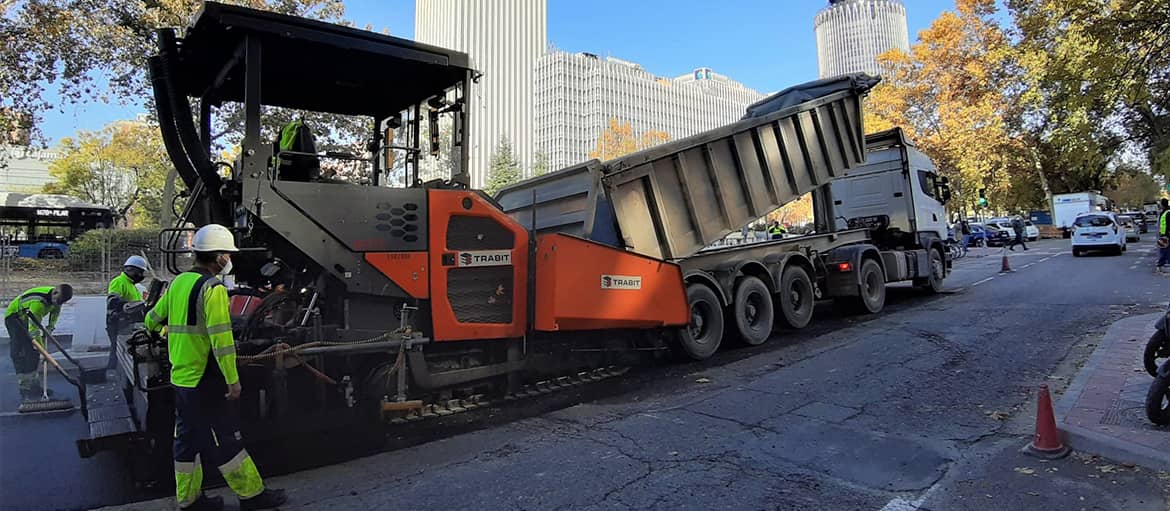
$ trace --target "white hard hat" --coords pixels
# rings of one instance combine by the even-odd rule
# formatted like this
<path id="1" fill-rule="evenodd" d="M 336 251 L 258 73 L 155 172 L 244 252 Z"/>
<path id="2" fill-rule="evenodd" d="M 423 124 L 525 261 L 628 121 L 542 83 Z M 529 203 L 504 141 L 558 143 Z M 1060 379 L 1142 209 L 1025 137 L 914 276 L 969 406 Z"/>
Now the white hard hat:
<path id="1" fill-rule="evenodd" d="M 144 270 L 144 271 L 148 269 L 148 264 L 145 258 L 137 255 L 133 255 L 128 258 L 125 262 L 123 266 L 126 267 L 135 267 Z"/>
<path id="2" fill-rule="evenodd" d="M 228 228 L 218 224 L 209 224 L 199 229 L 195 234 L 193 239 L 192 248 L 195 252 L 238 252 L 238 248 L 235 246 L 234 237 Z"/>

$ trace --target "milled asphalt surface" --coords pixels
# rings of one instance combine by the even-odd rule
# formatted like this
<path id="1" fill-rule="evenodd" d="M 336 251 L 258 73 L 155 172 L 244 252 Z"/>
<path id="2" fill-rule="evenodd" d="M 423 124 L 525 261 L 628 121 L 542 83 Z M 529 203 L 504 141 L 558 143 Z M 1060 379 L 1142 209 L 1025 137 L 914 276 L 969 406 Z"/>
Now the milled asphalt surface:
<path id="1" fill-rule="evenodd" d="M 1167 476 L 1080 454 L 1055 462 L 1041 462 L 1017 453 L 1029 437 L 1034 415 L 1031 388 L 1046 381 L 1058 392 L 1111 322 L 1131 314 L 1155 311 L 1170 299 L 1170 278 L 1154 276 L 1148 247 L 1136 243 L 1124 256 L 1071 258 L 1066 241 L 1052 239 L 1011 257 L 1017 272 L 999 276 L 999 251 L 959 261 L 944 296 L 924 297 L 909 289 L 891 289 L 888 311 L 876 317 L 841 318 L 828 307 L 818 308 L 813 327 L 800 332 L 781 331 L 763 347 L 728 350 L 707 363 L 643 368 L 568 407 L 518 417 L 503 413 L 472 416 L 446 434 L 442 422 L 432 427 L 434 440 L 359 459 L 271 478 L 270 484 L 289 489 L 291 502 L 282 509 L 834 509 L 1137 509 L 1167 509 Z M 4 509 L 42 509 L 91 506 L 92 497 L 72 505 L 24 499 L 8 481 L 17 468 L 4 464 Z M 281 470 L 277 457 L 256 455 L 266 474 Z M 133 504 L 116 509 L 166 509 L 167 501 Z M 30 450 L 4 440 L 0 453 Z M 77 488 L 98 485 L 95 479 L 82 479 Z M 306 448 L 300 444 L 284 446 L 290 452 Z"/>

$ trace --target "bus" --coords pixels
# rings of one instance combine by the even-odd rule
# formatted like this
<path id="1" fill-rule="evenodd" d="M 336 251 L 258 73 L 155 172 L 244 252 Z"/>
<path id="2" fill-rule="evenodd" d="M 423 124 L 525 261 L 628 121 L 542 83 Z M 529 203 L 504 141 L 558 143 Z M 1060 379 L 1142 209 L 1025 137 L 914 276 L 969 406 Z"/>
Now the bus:
<path id="1" fill-rule="evenodd" d="M 45 194 L 29 194 L 0 192 L 0 254 L 4 257 L 19 257 L 48 259 L 65 257 L 68 253 L 68 244 L 85 232 L 94 229 L 109 228 L 113 226 L 113 213 L 108 207 L 84 202 L 69 196 Z"/>

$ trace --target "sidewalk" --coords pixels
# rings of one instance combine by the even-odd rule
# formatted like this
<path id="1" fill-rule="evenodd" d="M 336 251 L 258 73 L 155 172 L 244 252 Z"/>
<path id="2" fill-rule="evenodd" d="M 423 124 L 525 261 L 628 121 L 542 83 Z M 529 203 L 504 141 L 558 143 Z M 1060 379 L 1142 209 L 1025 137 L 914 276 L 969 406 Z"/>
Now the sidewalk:
<path id="1" fill-rule="evenodd" d="M 1145 344 L 1153 330 L 1153 325 L 1160 313 L 1132 317 L 1114 323 L 1057 405 L 1058 426 L 1067 436 L 1069 444 L 1075 449 L 1105 456 L 1118 461 L 1140 465 L 1159 470 L 1170 470 L 1170 428 L 1156 427 L 1146 418 L 1144 405 L 1146 393 L 1152 380 L 1142 367 L 1142 355 Z"/>

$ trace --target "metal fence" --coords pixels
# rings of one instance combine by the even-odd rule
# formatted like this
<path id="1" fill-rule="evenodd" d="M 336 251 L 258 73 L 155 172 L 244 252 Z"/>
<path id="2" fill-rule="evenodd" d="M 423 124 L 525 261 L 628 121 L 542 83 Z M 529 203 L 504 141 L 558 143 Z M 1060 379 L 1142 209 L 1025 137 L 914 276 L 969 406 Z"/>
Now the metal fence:
<path id="1" fill-rule="evenodd" d="M 109 236 L 99 235 L 91 236 L 85 246 L 77 250 L 71 249 L 63 257 L 42 259 L 17 257 L 14 245 L 5 245 L 4 237 L 0 237 L 0 306 L 5 306 L 20 293 L 32 287 L 57 285 L 63 283 L 73 285 L 76 295 L 105 295 L 109 281 L 120 272 L 125 259 L 132 255 L 141 255 L 147 258 L 158 277 L 169 280 L 172 276 L 164 270 L 162 254 L 155 246 L 123 240 L 112 234 L 117 231 L 111 231 Z"/>

